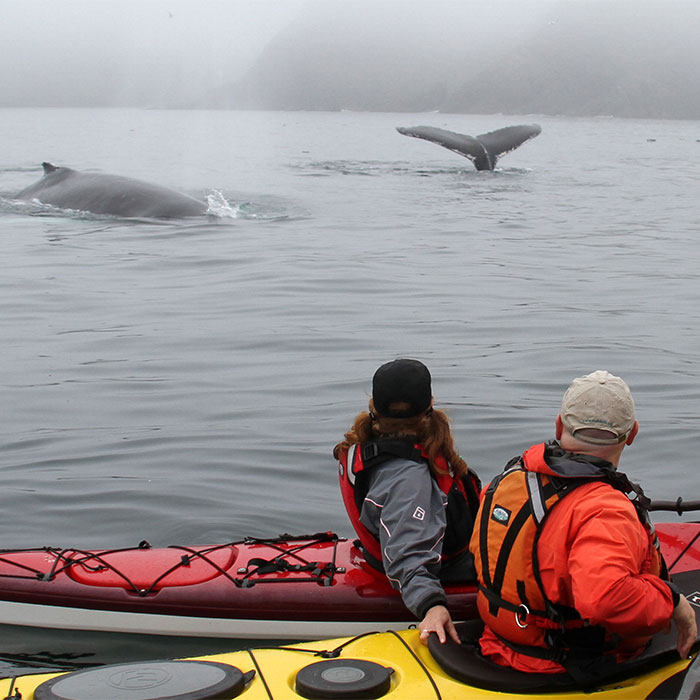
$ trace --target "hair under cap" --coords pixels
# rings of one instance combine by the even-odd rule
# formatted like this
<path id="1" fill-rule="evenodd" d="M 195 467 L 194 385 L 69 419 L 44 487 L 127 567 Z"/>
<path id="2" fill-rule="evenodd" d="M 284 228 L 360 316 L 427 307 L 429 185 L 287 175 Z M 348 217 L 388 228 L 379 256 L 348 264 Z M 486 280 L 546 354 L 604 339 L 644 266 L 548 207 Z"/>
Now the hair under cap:
<path id="1" fill-rule="evenodd" d="M 430 372 L 421 362 L 411 359 L 397 359 L 383 365 L 377 369 L 374 375 L 372 385 L 372 396 L 375 409 L 382 416 L 394 418 L 409 418 L 419 415 L 427 410 L 430 406 L 432 397 Z M 391 404 L 402 403 L 409 404 L 405 410 L 391 410 Z"/>
<path id="2" fill-rule="evenodd" d="M 560 416 L 563 424 L 571 435 L 584 442 L 596 444 L 618 444 L 626 439 L 635 424 L 635 406 L 629 387 L 621 378 L 603 370 L 597 370 L 587 375 L 574 379 L 563 397 Z M 598 433 L 590 435 L 587 430 L 591 428 L 609 433 L 610 437 Z"/>

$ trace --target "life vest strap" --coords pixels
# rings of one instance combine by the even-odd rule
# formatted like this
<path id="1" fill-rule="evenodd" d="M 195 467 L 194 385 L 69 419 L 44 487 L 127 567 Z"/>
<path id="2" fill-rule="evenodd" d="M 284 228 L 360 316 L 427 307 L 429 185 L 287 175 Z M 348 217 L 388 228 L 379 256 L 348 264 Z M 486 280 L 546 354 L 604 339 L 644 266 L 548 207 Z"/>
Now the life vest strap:
<path id="1" fill-rule="evenodd" d="M 531 610 L 526 603 L 516 604 L 506 600 L 493 591 L 477 583 L 478 590 L 488 599 L 490 607 L 503 609 L 516 615 L 519 626 L 526 627 L 530 624 L 542 629 L 561 630 L 573 630 L 588 626 L 588 622 L 580 617 L 573 608 L 565 608 L 561 606 L 551 606 L 551 611 L 537 610 Z"/>
<path id="2" fill-rule="evenodd" d="M 494 632 L 495 636 L 507 646 L 518 653 L 535 658 L 552 661 L 561 664 L 569 671 L 569 666 L 579 660 L 594 658 L 604 658 L 606 654 L 614 649 L 619 641 L 616 636 L 606 641 L 604 628 L 597 626 L 586 626 L 586 630 L 580 628 L 573 635 L 579 635 L 579 639 L 566 639 L 566 632 L 552 630 L 548 631 L 545 636 L 547 646 L 543 647 L 516 643 L 506 639 Z"/>
<path id="3" fill-rule="evenodd" d="M 385 573 L 384 565 L 381 560 L 377 559 L 362 543 L 360 539 L 355 539 L 353 543 L 361 552 L 366 562 L 375 569 L 381 572 L 381 573 Z"/>
<path id="4" fill-rule="evenodd" d="M 412 440 L 399 438 L 393 439 L 380 439 L 362 443 L 360 447 L 362 460 L 365 468 L 370 468 L 377 459 L 383 461 L 388 457 L 397 457 L 406 459 L 417 462 L 426 462 L 425 458 Z"/>

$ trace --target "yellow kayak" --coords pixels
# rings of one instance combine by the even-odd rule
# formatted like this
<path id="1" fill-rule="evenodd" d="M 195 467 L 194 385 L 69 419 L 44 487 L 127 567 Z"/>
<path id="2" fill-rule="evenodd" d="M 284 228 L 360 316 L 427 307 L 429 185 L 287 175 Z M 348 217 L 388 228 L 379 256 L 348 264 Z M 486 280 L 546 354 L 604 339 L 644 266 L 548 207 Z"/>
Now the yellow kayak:
<path id="1" fill-rule="evenodd" d="M 240 698 L 244 700 L 284 700 L 296 698 L 385 698 L 389 700 L 492 700 L 508 698 L 540 698 L 544 695 L 552 700 L 566 700 L 593 696 L 597 700 L 641 700 L 645 698 L 676 698 L 692 660 L 673 660 L 672 634 L 667 636 L 662 648 L 652 649 L 626 668 L 618 665 L 618 676 L 607 682 L 585 688 L 524 687 L 533 683 L 530 674 L 516 674 L 527 678 L 519 690 L 516 679 L 508 679 L 503 690 L 481 688 L 452 676 L 438 662 L 429 649 L 420 643 L 417 629 L 396 632 L 392 631 L 272 648 L 258 648 L 185 660 L 167 660 L 109 665 L 68 673 L 24 676 L 0 681 L 0 698 L 31 700 L 193 700 Z M 497 685 L 510 670 L 497 667 L 485 685 Z M 460 664 L 459 656 L 451 659 L 440 658 L 443 665 Z M 434 639 L 430 646 L 442 657 L 443 647 Z M 458 655 L 465 652 L 454 643 L 451 652 Z"/>

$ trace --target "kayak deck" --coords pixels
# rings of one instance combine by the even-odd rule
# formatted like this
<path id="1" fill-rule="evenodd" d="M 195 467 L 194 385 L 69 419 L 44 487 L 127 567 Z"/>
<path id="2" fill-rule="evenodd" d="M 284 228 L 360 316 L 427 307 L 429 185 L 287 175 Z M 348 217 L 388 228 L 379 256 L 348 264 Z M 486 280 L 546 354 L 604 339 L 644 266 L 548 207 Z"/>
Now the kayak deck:
<path id="1" fill-rule="evenodd" d="M 125 700 L 167 697 L 240 697 L 246 700 L 287 700 L 303 697 L 350 698 L 371 697 L 395 700 L 465 700 L 492 700 L 508 698 L 541 698 L 543 692 L 553 700 L 583 699 L 587 694 L 579 689 L 539 691 L 528 694 L 483 689 L 461 682 L 444 671 L 426 647 L 421 644 L 416 629 L 296 644 L 292 647 L 260 648 L 203 657 L 194 660 L 234 667 L 239 675 L 235 688 L 228 694 L 183 695 L 183 691 L 193 693 L 193 674 L 187 668 L 179 680 L 167 661 L 144 662 L 139 664 L 121 664 L 67 674 L 52 674 L 28 676 L 0 682 L 0 694 L 18 690 L 25 700 L 59 697 L 71 700 L 70 689 L 57 685 L 63 679 L 70 679 L 76 693 L 80 688 L 81 673 L 90 686 L 91 697 L 118 697 L 100 692 L 100 688 L 114 692 L 114 684 L 122 684 L 117 695 Z M 688 668 L 689 660 L 678 660 L 659 668 L 595 688 L 595 697 L 599 700 L 641 700 L 648 697 L 663 684 Z M 56 691 L 56 695 L 33 694 L 41 684 Z M 173 677 L 180 687 L 171 688 L 164 684 L 165 674 Z M 362 683 L 373 687 L 368 694 L 355 694 Z M 144 684 L 158 682 L 151 696 Z M 138 684 L 138 695 L 128 694 Z M 326 694 L 308 695 L 315 690 Z"/>

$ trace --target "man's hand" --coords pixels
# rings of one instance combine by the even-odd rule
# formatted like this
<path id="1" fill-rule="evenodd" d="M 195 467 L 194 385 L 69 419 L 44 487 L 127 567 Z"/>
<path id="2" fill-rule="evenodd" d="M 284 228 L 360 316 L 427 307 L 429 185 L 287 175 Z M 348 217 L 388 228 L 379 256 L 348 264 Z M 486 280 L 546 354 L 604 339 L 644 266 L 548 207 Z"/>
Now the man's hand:
<path id="1" fill-rule="evenodd" d="M 448 634 L 455 643 L 460 643 L 460 641 L 448 610 L 444 605 L 436 605 L 429 609 L 424 618 L 419 625 L 421 643 L 427 646 L 427 641 L 431 631 L 437 634 L 440 643 L 445 643 Z"/>
<path id="2" fill-rule="evenodd" d="M 676 624 L 678 632 L 677 648 L 678 652 L 682 658 L 687 658 L 690 652 L 691 647 L 695 643 L 698 632 L 695 612 L 685 596 L 681 595 L 678 603 L 673 612 L 672 619 Z"/>

